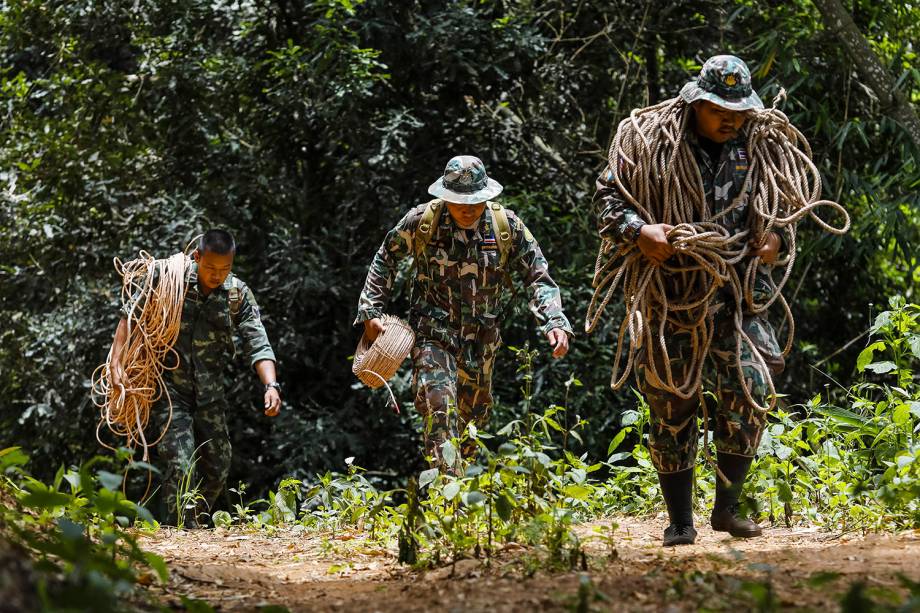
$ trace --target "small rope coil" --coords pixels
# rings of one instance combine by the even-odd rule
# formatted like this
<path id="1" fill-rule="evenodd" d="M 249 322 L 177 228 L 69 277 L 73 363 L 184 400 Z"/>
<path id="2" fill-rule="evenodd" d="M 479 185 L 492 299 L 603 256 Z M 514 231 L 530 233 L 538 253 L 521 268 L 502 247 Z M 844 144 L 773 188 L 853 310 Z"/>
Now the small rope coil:
<path id="1" fill-rule="evenodd" d="M 385 315 L 381 318 L 383 329 L 373 343 L 363 334 L 356 350 L 352 370 L 361 382 L 373 389 L 386 386 L 395 410 L 399 414 L 399 405 L 387 381 L 393 377 L 414 346 L 415 342 L 415 334 L 409 325 L 397 316 Z"/>

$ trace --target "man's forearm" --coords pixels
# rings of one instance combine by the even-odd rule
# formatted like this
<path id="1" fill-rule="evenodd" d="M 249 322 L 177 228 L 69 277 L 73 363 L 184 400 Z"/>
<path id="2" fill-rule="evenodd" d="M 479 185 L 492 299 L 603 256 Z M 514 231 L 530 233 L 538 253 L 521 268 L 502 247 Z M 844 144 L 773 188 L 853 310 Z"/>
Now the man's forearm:
<path id="1" fill-rule="evenodd" d="M 121 361 L 121 353 L 127 339 L 127 319 L 122 318 L 117 326 L 111 350 L 111 363 L 120 365 Z"/>
<path id="2" fill-rule="evenodd" d="M 275 365 L 274 361 L 270 360 L 261 360 L 255 363 L 255 369 L 262 384 L 266 385 L 277 381 Z"/>

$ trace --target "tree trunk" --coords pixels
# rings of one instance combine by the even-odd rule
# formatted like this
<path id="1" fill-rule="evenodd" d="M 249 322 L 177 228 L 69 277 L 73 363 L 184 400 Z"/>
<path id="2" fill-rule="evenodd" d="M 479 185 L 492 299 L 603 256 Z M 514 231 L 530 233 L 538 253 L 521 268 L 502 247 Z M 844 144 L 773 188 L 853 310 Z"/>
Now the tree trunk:
<path id="1" fill-rule="evenodd" d="M 863 80 L 878 98 L 882 106 L 908 133 L 915 145 L 920 149 L 920 120 L 909 101 L 896 89 L 894 81 L 857 27 L 851 16 L 839 0 L 812 0 L 820 11 L 826 27 L 835 34 L 850 56 Z"/>

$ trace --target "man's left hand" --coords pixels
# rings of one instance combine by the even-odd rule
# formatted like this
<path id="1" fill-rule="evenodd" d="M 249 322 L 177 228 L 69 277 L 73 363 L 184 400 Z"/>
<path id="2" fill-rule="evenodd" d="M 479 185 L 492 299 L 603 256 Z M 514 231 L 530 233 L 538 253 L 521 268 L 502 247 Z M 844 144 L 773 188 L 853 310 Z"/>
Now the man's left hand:
<path id="1" fill-rule="evenodd" d="M 759 256 L 765 264 L 772 264 L 776 261 L 781 244 L 781 237 L 776 233 L 771 231 L 767 235 L 763 245 L 760 248 L 754 249 L 749 253 L 753 256 Z"/>
<path id="2" fill-rule="evenodd" d="M 549 331 L 546 335 L 553 350 L 552 354 L 554 358 L 561 358 L 568 352 L 569 344 L 568 336 L 566 332 L 560 328 L 556 328 Z"/>
<path id="3" fill-rule="evenodd" d="M 281 400 L 279 392 L 276 388 L 271 388 L 266 391 L 264 396 L 265 408 L 264 414 L 270 417 L 276 416 L 280 413 L 281 405 Z"/>

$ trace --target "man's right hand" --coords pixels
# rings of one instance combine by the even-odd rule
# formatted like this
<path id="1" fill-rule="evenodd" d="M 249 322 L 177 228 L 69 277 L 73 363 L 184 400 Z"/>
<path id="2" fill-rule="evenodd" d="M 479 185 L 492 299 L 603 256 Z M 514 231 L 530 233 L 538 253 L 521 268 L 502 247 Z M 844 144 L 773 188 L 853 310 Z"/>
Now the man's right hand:
<path id="1" fill-rule="evenodd" d="M 380 318 L 373 318 L 363 322 L 365 330 L 365 334 L 371 342 L 375 341 L 379 334 L 383 332 L 384 328 Z"/>
<path id="2" fill-rule="evenodd" d="M 117 388 L 123 385 L 125 377 L 125 372 L 120 362 L 121 361 L 113 361 L 110 366 L 110 375 L 112 388 Z"/>
<path id="3" fill-rule="evenodd" d="M 645 257 L 653 261 L 655 264 L 660 265 L 666 260 L 674 254 L 674 248 L 669 242 L 666 234 L 673 229 L 673 226 L 668 224 L 646 224 L 640 228 L 640 233 L 636 243 Z"/>

